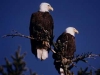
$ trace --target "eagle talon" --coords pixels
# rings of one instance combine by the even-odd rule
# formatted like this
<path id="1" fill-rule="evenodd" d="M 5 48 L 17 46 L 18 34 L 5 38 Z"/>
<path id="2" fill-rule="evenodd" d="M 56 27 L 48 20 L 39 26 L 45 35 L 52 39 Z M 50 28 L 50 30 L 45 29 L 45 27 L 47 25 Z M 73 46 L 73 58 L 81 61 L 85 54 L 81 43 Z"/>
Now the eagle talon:
<path id="1" fill-rule="evenodd" d="M 50 48 L 50 44 L 46 41 L 42 41 L 44 42 L 41 44 L 45 45 L 45 46 Z"/>

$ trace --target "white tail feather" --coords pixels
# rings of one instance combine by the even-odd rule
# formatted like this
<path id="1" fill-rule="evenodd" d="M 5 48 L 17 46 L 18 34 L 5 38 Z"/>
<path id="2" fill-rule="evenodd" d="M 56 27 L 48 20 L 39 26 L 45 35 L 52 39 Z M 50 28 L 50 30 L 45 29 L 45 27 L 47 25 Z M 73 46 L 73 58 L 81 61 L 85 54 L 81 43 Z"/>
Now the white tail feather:
<path id="1" fill-rule="evenodd" d="M 64 73 L 59 74 L 62 75 L 64 75 Z"/>
<path id="2" fill-rule="evenodd" d="M 48 58 L 48 51 L 45 49 L 37 49 L 37 58 L 41 60 L 46 60 L 44 59 Z"/>
<path id="3" fill-rule="evenodd" d="M 43 50 L 42 54 L 42 58 L 44 61 L 47 57 L 48 59 L 48 51 L 45 49 L 41 49 Z"/>
<path id="4" fill-rule="evenodd" d="M 64 75 L 64 71 L 61 67 L 60 70 L 60 75 Z"/>
<path id="5" fill-rule="evenodd" d="M 41 60 L 42 54 L 42 49 L 37 49 L 37 58 Z"/>

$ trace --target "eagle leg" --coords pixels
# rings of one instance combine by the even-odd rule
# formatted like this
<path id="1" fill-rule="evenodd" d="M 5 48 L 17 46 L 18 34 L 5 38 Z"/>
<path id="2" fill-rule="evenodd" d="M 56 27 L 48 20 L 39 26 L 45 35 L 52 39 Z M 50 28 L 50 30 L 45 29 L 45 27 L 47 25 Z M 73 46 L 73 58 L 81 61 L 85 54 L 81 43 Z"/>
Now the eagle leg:
<path id="1" fill-rule="evenodd" d="M 44 40 L 42 44 L 45 46 L 50 48 L 50 46 L 49 42 L 45 41 Z"/>

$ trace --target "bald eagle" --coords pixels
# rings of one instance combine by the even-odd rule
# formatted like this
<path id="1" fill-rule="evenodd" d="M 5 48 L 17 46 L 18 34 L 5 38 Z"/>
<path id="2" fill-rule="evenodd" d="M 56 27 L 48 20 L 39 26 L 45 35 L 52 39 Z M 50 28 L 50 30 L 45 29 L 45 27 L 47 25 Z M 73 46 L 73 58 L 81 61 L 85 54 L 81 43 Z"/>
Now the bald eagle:
<path id="1" fill-rule="evenodd" d="M 40 4 L 39 11 L 38 11 L 34 13 L 32 13 L 30 21 L 30 25 L 29 29 L 30 33 L 30 36 L 34 38 L 34 39 L 29 40 L 31 41 L 31 49 L 32 53 L 36 56 L 35 57 L 41 60 L 46 60 L 44 59 L 48 58 L 48 54 L 50 50 L 51 45 L 53 40 L 53 32 L 54 24 L 53 19 L 49 12 L 51 9 L 53 12 L 53 9 L 49 3 L 44 2 Z"/>
<path id="2" fill-rule="evenodd" d="M 74 52 L 76 51 L 75 38 L 75 33 L 79 33 L 78 30 L 77 30 L 73 27 L 69 27 L 67 28 L 66 28 L 65 32 L 64 32 L 57 38 L 56 43 L 57 44 L 55 49 L 54 50 L 58 53 L 55 53 L 53 54 L 54 62 L 55 67 L 59 74 L 64 75 L 64 71 L 61 65 L 61 62 L 56 62 L 61 59 L 61 54 L 64 58 L 68 59 L 72 59 L 74 56 Z M 59 44 L 60 42 L 60 46 Z"/>

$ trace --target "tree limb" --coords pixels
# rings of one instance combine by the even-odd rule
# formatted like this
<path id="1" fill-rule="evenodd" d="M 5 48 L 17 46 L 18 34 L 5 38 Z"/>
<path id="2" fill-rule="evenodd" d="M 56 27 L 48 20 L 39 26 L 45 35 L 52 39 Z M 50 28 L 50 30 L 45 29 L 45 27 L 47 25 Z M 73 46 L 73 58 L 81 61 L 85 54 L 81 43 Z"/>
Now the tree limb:
<path id="1" fill-rule="evenodd" d="M 30 39 L 35 39 L 35 38 L 28 36 L 22 34 L 14 30 L 11 30 L 14 32 L 11 34 L 9 34 L 2 36 L 3 38 L 11 36 L 12 38 L 16 36 L 22 37 Z"/>

